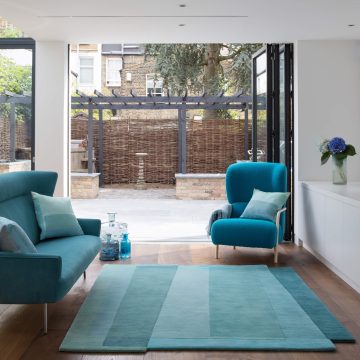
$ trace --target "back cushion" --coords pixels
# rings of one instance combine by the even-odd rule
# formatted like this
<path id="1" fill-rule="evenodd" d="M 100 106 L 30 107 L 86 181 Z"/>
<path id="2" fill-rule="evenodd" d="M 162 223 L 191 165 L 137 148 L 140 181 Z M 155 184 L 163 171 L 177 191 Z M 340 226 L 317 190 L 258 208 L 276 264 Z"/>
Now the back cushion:
<path id="1" fill-rule="evenodd" d="M 31 194 L 27 194 L 14 198 L 12 198 L 0 203 L 0 216 L 4 217 L 16 222 L 25 232 L 34 244 L 38 243 L 40 238 L 40 232 L 37 221 L 31 196 Z"/>
<path id="2" fill-rule="evenodd" d="M 57 178 L 57 174 L 54 172 L 40 171 L 25 171 L 23 172 L 16 172 L 0 174 L 0 216 L 7 218 L 17 223 L 25 232 L 33 243 L 35 244 L 39 242 L 40 232 L 35 213 L 33 202 L 31 195 L 31 191 L 50 196 L 53 194 Z"/>

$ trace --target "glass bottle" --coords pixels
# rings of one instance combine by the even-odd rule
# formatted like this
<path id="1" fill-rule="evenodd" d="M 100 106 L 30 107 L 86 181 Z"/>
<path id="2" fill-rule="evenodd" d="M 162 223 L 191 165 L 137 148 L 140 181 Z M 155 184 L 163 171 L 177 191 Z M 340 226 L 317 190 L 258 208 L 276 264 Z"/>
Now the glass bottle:
<path id="1" fill-rule="evenodd" d="M 123 235 L 120 245 L 120 258 L 123 259 L 127 259 L 131 257 L 131 245 L 130 241 L 128 237 L 128 233 L 126 231 Z"/>

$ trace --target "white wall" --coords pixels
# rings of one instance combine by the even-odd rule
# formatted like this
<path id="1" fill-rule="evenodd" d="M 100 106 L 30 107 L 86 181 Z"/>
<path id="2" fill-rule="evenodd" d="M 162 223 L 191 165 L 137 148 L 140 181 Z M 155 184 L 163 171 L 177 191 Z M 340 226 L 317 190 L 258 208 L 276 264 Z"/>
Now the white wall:
<path id="1" fill-rule="evenodd" d="M 69 77 L 68 58 L 68 45 L 63 42 L 48 42 L 36 41 L 36 58 L 35 89 L 36 93 L 35 98 L 35 164 L 36 170 L 49 170 L 56 171 L 59 176 L 55 192 L 55 196 L 67 196 L 69 193 L 69 174 L 68 170 L 69 146 L 69 133 L 68 129 L 69 105 L 69 96 L 68 81 Z"/>
<path id="2" fill-rule="evenodd" d="M 295 46 L 295 107 L 295 118 L 297 129 L 297 142 L 298 154 L 297 165 L 298 169 L 297 174 L 299 180 L 329 180 L 331 173 L 331 162 L 320 167 L 320 154 L 317 146 L 321 139 L 328 137 L 341 136 L 348 142 L 352 144 L 360 151 L 360 41 L 298 41 Z M 360 155 L 348 160 L 348 171 L 349 181 L 360 180 Z"/>

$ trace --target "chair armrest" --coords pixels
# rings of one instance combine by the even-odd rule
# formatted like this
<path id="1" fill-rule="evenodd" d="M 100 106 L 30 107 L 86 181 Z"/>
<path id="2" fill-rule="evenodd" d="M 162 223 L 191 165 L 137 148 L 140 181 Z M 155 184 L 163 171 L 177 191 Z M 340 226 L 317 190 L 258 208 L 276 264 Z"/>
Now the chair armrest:
<path id="1" fill-rule="evenodd" d="M 100 235 L 101 225 L 101 221 L 98 219 L 85 219 L 79 218 L 81 219 L 77 219 L 85 235 L 101 236 Z"/>
<path id="2" fill-rule="evenodd" d="M 57 290 L 62 268 L 62 262 L 61 257 L 57 256 L 38 254 L 24 254 L 0 252 L 0 303 L 10 304 L 14 303 L 19 304 L 57 302 Z"/>

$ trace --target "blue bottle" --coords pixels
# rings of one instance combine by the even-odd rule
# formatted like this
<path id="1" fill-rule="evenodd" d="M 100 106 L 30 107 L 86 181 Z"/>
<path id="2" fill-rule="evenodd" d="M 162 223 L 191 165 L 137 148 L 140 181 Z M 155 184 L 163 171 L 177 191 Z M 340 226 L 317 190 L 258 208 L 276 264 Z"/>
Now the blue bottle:
<path id="1" fill-rule="evenodd" d="M 120 244 L 120 258 L 122 259 L 126 259 L 130 258 L 131 254 L 131 244 L 128 237 L 128 233 L 124 233 Z"/>

